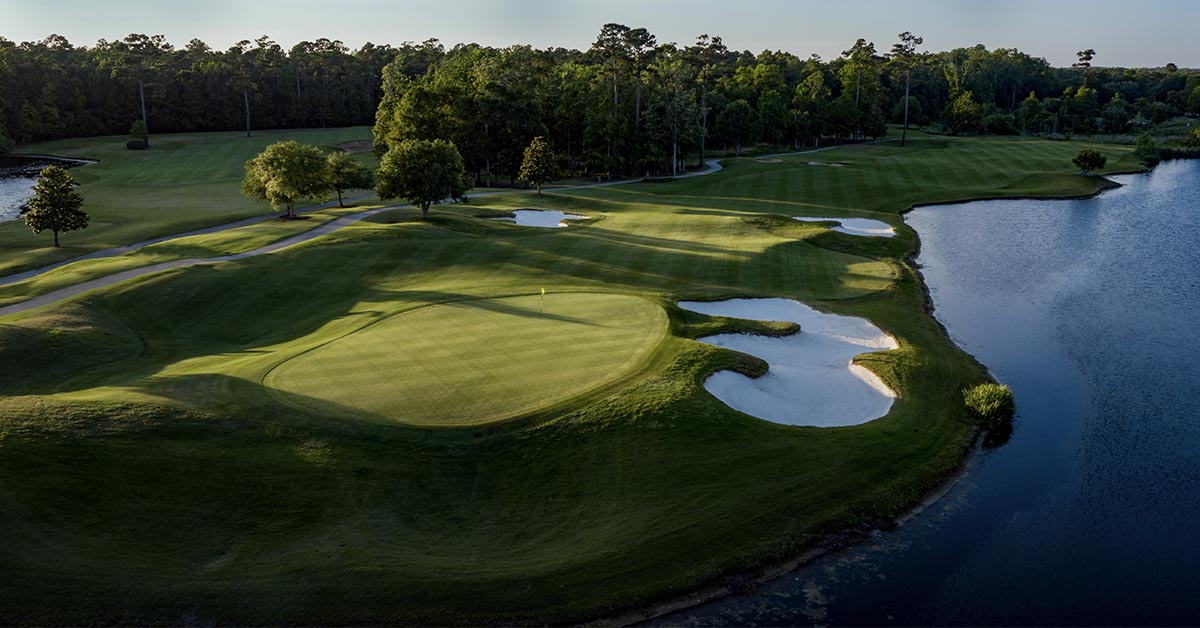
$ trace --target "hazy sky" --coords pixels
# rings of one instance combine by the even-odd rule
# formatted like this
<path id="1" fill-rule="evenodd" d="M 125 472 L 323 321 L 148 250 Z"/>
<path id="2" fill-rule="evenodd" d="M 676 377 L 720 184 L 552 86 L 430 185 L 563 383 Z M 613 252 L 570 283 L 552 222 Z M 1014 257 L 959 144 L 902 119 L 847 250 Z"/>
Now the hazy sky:
<path id="1" fill-rule="evenodd" d="M 17 41 L 39 40 L 55 32 L 78 44 L 93 44 L 98 38 L 118 39 L 131 32 L 165 35 L 179 47 L 195 36 L 222 50 L 237 41 L 267 34 L 287 47 L 301 40 L 328 37 L 356 47 L 367 41 L 393 44 L 436 37 L 448 46 L 465 41 L 497 46 L 526 42 L 538 47 L 588 47 L 606 21 L 646 27 L 663 42 L 691 43 L 700 32 L 722 36 L 729 47 L 740 50 L 784 49 L 805 58 L 812 53 L 833 58 L 860 36 L 875 42 L 881 51 L 888 49 L 899 31 L 910 30 L 925 37 L 925 48 L 936 50 L 982 43 L 989 47 L 1015 47 L 1058 65 L 1070 65 L 1077 49 L 1096 48 L 1096 65 L 1160 66 L 1170 61 L 1184 67 L 1200 67 L 1200 0 L 909 0 L 604 0 L 176 0 L 0 0 L 0 36 Z"/>

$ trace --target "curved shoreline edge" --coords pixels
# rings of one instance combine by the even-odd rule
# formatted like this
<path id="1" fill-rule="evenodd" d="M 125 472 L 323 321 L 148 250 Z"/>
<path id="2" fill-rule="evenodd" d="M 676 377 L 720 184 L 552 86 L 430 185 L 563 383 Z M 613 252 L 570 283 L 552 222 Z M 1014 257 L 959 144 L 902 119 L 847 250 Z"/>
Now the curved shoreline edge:
<path id="1" fill-rule="evenodd" d="M 921 495 L 910 507 L 892 519 L 859 522 L 859 526 L 849 527 L 824 535 L 809 548 L 790 559 L 765 565 L 761 569 L 742 572 L 746 583 L 759 584 L 779 578 L 819 558 L 869 539 L 873 533 L 896 528 L 910 521 L 945 497 L 968 473 L 979 457 L 987 430 L 978 428 L 974 437 L 958 465 L 941 481 Z M 739 593 L 733 586 L 718 582 L 649 605 L 577 624 L 581 626 L 629 626 L 661 617 Z M 1118 171 L 1096 176 L 1101 186 L 1091 193 L 1062 196 L 1008 196 L 984 197 L 914 204 L 898 213 L 901 218 L 919 208 L 985 201 L 1008 200 L 1016 201 L 1031 200 L 1064 201 L 1091 199 L 1124 185 L 1108 178 L 1112 176 L 1150 173 L 1154 165 L 1138 170 Z M 915 275 L 923 296 L 925 314 L 931 318 L 946 339 L 961 352 L 983 368 L 988 377 L 996 381 L 990 370 L 973 354 L 956 343 L 943 323 L 936 315 L 932 296 L 918 261 L 922 243 L 917 232 L 915 250 L 902 261 Z"/>

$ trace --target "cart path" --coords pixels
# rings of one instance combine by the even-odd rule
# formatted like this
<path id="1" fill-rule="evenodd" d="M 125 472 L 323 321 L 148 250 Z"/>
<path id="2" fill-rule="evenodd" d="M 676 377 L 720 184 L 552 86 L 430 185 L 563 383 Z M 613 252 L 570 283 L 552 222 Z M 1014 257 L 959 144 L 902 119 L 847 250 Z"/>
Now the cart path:
<path id="1" fill-rule="evenodd" d="M 269 253 L 293 246 L 327 235 L 379 213 L 390 210 L 411 207 L 408 203 L 375 208 L 340 217 L 304 232 L 249 251 L 210 258 L 189 258 L 169 261 L 119 272 L 58 289 L 11 305 L 0 307 L 0 317 L 27 311 L 56 303 L 89 291 L 114 285 L 128 280 L 171 269 L 238 260 Z M 273 213 L 262 216 L 119 247 L 115 247 L 16 275 L 0 278 L 0 286 L 22 281 L 76 261 L 116 256 L 148 245 L 180 238 L 234 229 L 274 218 Z M 634 183 L 642 179 L 627 179 L 615 181 L 556 188 L 552 191 L 567 191 Z M 717 159 L 707 160 L 705 170 L 676 177 L 681 178 L 705 175 L 720 171 L 722 167 Z M 478 193 L 472 197 L 511 193 L 512 189 Z M 311 211 L 325 207 L 319 204 L 303 211 Z"/>

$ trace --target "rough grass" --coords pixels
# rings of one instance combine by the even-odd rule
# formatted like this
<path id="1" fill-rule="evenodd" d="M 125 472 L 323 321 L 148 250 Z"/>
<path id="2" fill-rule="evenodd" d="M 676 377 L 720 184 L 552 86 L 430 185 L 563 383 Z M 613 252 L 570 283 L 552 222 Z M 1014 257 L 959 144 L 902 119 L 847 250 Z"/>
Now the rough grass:
<path id="1" fill-rule="evenodd" d="M 90 217 L 88 229 L 62 234 L 62 248 L 56 250 L 47 234 L 34 235 L 19 221 L 0 223 L 0 275 L 45 265 L 98 250 L 215 225 L 270 211 L 265 204 L 253 202 L 239 194 L 246 161 L 274 142 L 292 139 L 331 150 L 342 141 L 370 138 L 369 127 L 331 129 L 256 131 L 250 139 L 238 132 L 154 135 L 150 150 L 136 151 L 125 149 L 126 137 L 102 137 L 60 140 L 23 146 L 21 152 L 98 159 L 99 163 L 72 169 Z M 375 165 L 374 156 L 368 151 L 357 155 L 360 160 Z"/>
<path id="2" fill-rule="evenodd" d="M 400 209 L 303 245 L 256 258 L 165 272 L 83 295 L 70 303 L 0 319 L 0 360 L 18 366 L 0 372 L 0 547 L 0 624 L 191 623 L 286 624 L 572 622 L 639 606 L 793 555 L 827 533 L 866 520 L 899 515 L 956 468 L 978 429 L 960 391 L 987 378 L 980 366 L 952 346 L 925 311 L 925 294 L 906 260 L 918 243 L 897 214 L 913 204 L 984 197 L 1077 195 L 1097 191 L 1097 178 L 1073 176 L 1069 158 L 1085 144 L 1009 138 L 927 138 L 915 133 L 910 147 L 852 146 L 819 155 L 845 168 L 799 167 L 791 156 L 776 165 L 734 160 L 723 173 L 659 184 L 478 199 L 469 206 L 438 206 L 427 223 Z M 623 294 L 660 304 L 670 331 L 633 378 L 505 422 L 464 427 L 424 427 L 359 418 L 360 412 L 311 398 L 321 381 L 284 391 L 266 376 L 278 365 L 400 312 L 457 301 L 534 294 L 543 286 L 549 291 Z M 796 297 L 833 312 L 866 317 L 896 338 L 900 348 L 858 358 L 901 394 L 886 417 L 859 426 L 825 429 L 773 425 L 730 410 L 703 391 L 703 377 L 718 368 L 761 373 L 762 362 L 692 341 L 699 335 L 760 328 L 789 334 L 789 327 L 698 316 L 671 306 L 675 298 Z M 583 213 L 594 220 L 565 230 L 535 230 L 477 220 L 473 213 L 533 206 Z M 859 238 L 788 220 L 788 216 L 813 213 L 879 218 L 899 227 L 894 239 Z M 403 329 L 435 347 L 456 342 L 441 320 L 424 320 Z M 1112 169 L 1128 164 L 1128 148 L 1100 146 Z M 392 391 L 377 385 L 355 394 L 385 399 Z M 475 343 L 503 342 L 503 328 Z M 446 379 L 467 377 L 439 363 Z"/>

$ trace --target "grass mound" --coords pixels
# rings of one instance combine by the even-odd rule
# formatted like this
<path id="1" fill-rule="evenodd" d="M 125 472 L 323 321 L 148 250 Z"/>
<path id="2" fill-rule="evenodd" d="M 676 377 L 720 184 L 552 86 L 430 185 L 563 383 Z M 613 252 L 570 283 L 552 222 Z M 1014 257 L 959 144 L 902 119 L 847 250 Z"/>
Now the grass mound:
<path id="1" fill-rule="evenodd" d="M 662 308 L 642 298 L 609 294 L 585 293 L 548 293 L 542 310 L 538 295 L 491 299 L 471 299 L 415 309 L 383 320 L 282 364 L 267 376 L 267 384 L 314 410 L 330 410 L 326 403 L 374 417 L 421 425 L 454 426 L 479 424 L 509 418 L 561 403 L 636 372 L 665 334 L 668 320 Z"/>

